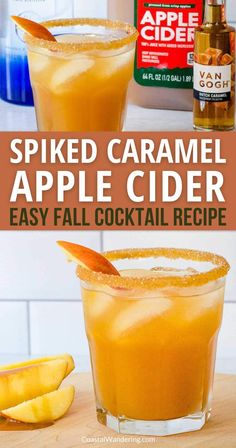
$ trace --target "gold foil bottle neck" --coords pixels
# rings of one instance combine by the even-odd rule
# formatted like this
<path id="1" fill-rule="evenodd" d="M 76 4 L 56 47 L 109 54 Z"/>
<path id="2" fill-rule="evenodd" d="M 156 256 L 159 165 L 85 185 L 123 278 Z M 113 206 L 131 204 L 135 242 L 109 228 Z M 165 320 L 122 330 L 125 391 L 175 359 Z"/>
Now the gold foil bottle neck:
<path id="1" fill-rule="evenodd" d="M 220 6 L 225 4 L 225 0 L 208 0 L 208 5 L 213 6 Z"/>

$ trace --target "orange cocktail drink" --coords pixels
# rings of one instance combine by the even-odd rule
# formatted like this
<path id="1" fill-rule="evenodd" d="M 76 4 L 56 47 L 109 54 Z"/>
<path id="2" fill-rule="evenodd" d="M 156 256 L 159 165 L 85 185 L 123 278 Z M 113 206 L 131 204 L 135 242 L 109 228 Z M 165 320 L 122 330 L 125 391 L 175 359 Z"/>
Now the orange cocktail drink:
<path id="1" fill-rule="evenodd" d="M 120 269 L 120 277 L 94 272 L 84 267 L 78 267 L 78 274 L 82 281 L 82 292 L 87 335 L 90 349 L 96 399 L 98 420 L 121 433 L 166 435 L 200 429 L 210 416 L 217 338 L 221 324 L 224 299 L 225 281 L 229 266 L 223 258 L 209 253 L 174 249 L 153 249 L 148 250 L 126 250 L 107 253 L 104 255 Z"/>
<path id="2" fill-rule="evenodd" d="M 135 28 L 128 24 L 101 19 L 52 20 L 43 24 L 57 38 L 56 42 L 39 39 L 28 34 L 25 37 L 27 45 L 31 80 L 34 96 L 39 131 L 122 131 L 126 111 L 127 89 L 132 76 L 137 32 Z"/>

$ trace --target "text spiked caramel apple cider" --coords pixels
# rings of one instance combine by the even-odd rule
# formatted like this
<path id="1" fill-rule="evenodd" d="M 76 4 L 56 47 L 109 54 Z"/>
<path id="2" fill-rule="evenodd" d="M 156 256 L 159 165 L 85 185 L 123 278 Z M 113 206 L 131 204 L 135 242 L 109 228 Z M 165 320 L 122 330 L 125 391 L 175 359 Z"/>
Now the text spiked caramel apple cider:
<path id="1" fill-rule="evenodd" d="M 102 19 L 70 19 L 45 22 L 44 27 L 49 28 L 56 39 L 55 41 L 33 36 L 31 27 L 26 34 L 31 81 L 33 89 L 39 131 L 122 131 L 126 110 L 127 89 L 132 76 L 134 63 L 135 45 L 138 33 L 135 28 L 128 24 Z"/>
<path id="2" fill-rule="evenodd" d="M 201 429 L 210 416 L 215 359 L 218 335 L 221 324 L 224 299 L 225 281 L 229 268 L 228 263 L 221 257 L 210 253 L 177 249 L 115 250 L 104 255 L 106 260 L 116 263 L 120 275 L 104 273 L 103 264 L 99 255 L 96 270 L 90 269 L 86 260 L 86 251 L 79 254 L 77 271 L 82 283 L 82 293 L 87 335 L 89 344 L 96 397 L 98 421 L 123 434 L 168 435 Z M 75 254 L 73 244 L 70 249 L 67 245 L 68 253 Z"/>

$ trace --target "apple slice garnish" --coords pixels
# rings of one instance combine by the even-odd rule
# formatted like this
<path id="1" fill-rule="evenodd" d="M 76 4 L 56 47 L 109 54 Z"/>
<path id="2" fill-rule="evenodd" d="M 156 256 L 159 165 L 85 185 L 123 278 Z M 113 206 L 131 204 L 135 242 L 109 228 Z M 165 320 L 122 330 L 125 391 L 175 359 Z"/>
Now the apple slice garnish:
<path id="1" fill-rule="evenodd" d="M 49 41 L 56 41 L 56 38 L 52 35 L 50 31 L 42 25 L 33 21 L 22 17 L 16 16 L 11 16 L 11 18 L 18 27 L 25 32 L 37 38 Z"/>
<path id="2" fill-rule="evenodd" d="M 80 245 L 63 241 L 58 241 L 59 247 L 63 250 L 67 257 L 69 261 L 73 261 L 82 266 L 86 267 L 95 272 L 111 275 L 120 276 L 119 271 L 103 256 L 97 252 L 93 250 Z"/>
<path id="3" fill-rule="evenodd" d="M 13 420 L 24 423 L 46 423 L 55 421 L 59 419 L 64 416 L 69 409 L 74 400 L 75 390 L 74 386 L 69 386 L 64 388 L 63 388 L 41 396 L 29 401 L 26 401 L 18 405 L 1 411 L 0 415 L 5 418 Z"/>
<path id="4" fill-rule="evenodd" d="M 61 359 L 67 362 L 67 369 L 65 373 L 65 377 L 66 377 L 74 370 L 75 366 L 74 361 L 72 356 L 68 354 L 64 354 L 62 355 L 54 356 L 50 356 L 41 358 L 33 359 L 17 363 L 5 365 L 0 366 L 0 376 L 2 371 L 9 371 L 15 369 L 20 369 L 24 367 L 29 367 L 31 366 L 49 362 Z"/>

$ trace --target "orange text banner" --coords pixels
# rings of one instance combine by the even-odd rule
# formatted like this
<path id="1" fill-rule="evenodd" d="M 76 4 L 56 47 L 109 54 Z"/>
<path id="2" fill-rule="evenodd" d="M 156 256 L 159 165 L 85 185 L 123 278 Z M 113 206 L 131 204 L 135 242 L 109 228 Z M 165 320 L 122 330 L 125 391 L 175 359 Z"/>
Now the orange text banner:
<path id="1" fill-rule="evenodd" d="M 113 134 L 106 133 L 88 134 L 36 133 L 1 133 L 1 146 L 0 159 L 1 163 L 0 190 L 1 199 L 0 230 L 7 230 L 151 230 L 236 230 L 236 207 L 235 202 L 236 180 L 236 133 L 127 133 Z"/>

